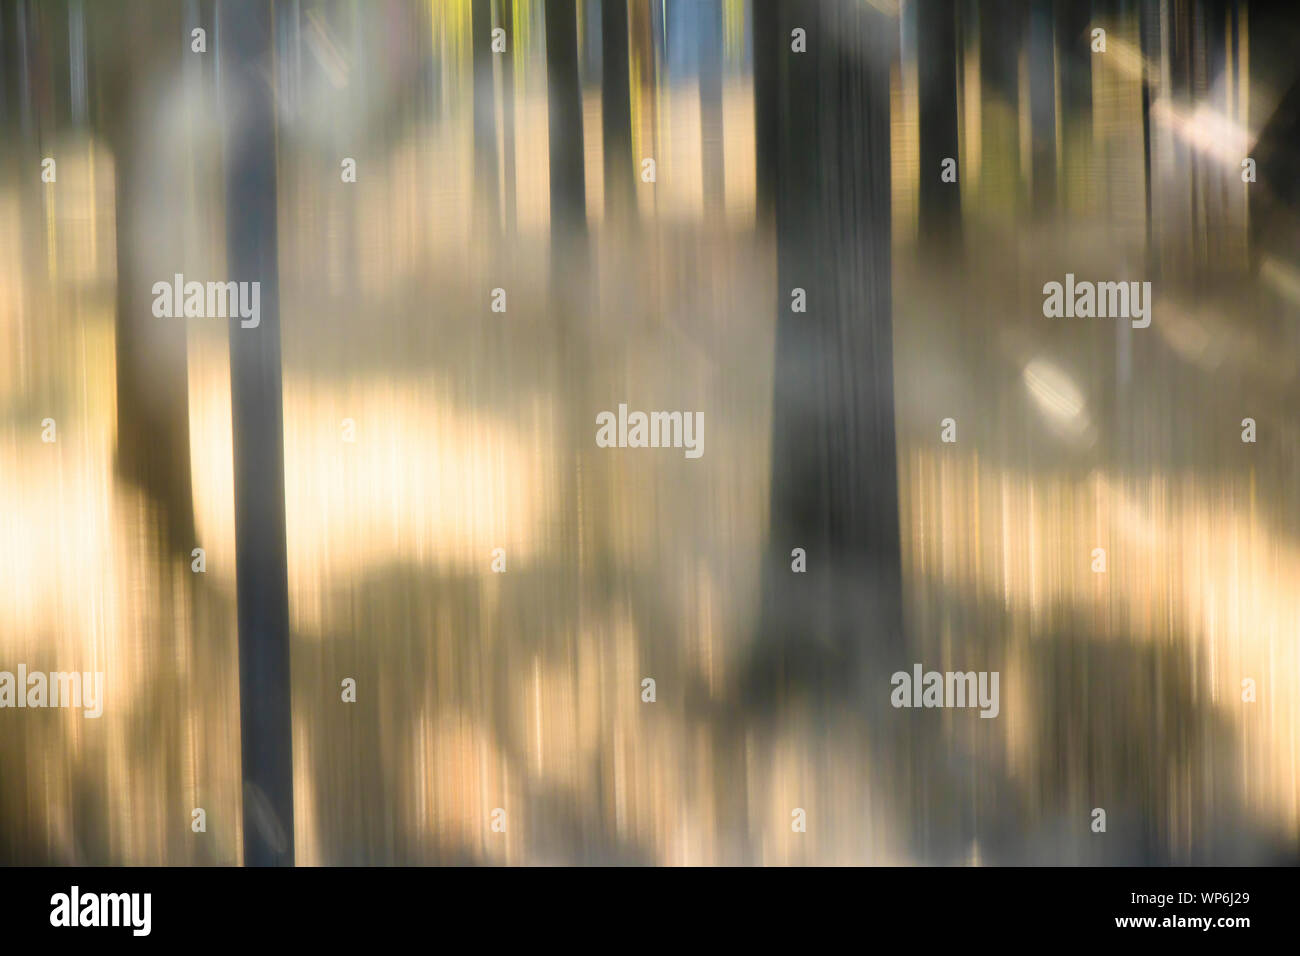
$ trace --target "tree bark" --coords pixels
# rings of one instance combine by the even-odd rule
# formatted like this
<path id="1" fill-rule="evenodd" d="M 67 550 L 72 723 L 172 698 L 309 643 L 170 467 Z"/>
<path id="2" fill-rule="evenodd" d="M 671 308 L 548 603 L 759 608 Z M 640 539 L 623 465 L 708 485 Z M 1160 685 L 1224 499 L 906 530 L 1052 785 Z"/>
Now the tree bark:
<path id="1" fill-rule="evenodd" d="M 238 107 L 226 115 L 227 213 L 228 268 L 230 280 L 261 282 L 260 325 L 245 329 L 237 318 L 231 320 L 230 338 L 237 575 L 245 865 L 256 866 L 293 865 L 294 855 L 289 636 L 281 352 L 279 331 L 274 92 L 265 78 L 272 56 L 271 4 L 225 4 L 221 9 L 221 42 L 226 104 Z"/>
<path id="2" fill-rule="evenodd" d="M 627 0 L 605 0 L 602 9 L 602 124 L 604 168 L 605 214 L 611 224 L 625 224 L 634 218 L 636 207 L 634 162 L 632 153 L 628 21 Z"/>
<path id="3" fill-rule="evenodd" d="M 843 687 L 871 659 L 901 654 L 901 579 L 894 414 L 890 274 L 890 62 L 897 26 L 863 4 L 840 0 L 810 6 L 786 2 L 763 3 L 755 40 L 761 82 L 758 110 L 777 117 L 760 141 L 776 155 L 759 157 L 774 193 L 778 283 L 771 491 L 771 558 L 765 615 L 767 639 L 774 641 L 778 659 L 767 664 L 781 694 L 802 679 L 819 688 Z M 807 53 L 792 53 L 789 35 L 796 26 L 807 30 Z M 796 547 L 807 551 L 808 573 L 792 573 L 790 553 Z M 798 287 L 806 290 L 807 312 L 793 313 L 791 292 Z"/>
<path id="4" fill-rule="evenodd" d="M 940 176 L 944 159 L 959 160 L 958 130 L 955 11 L 951 0 L 917 0 L 917 42 L 919 117 L 919 159 L 918 236 L 926 246 L 947 248 L 958 243 L 961 220 L 960 171 L 955 182 L 944 182 Z"/>

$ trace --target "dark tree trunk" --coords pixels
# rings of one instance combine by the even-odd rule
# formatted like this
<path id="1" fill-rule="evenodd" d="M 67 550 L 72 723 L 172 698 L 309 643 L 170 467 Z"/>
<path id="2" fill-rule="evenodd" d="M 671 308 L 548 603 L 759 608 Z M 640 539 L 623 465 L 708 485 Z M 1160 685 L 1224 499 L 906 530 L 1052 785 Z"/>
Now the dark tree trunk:
<path id="1" fill-rule="evenodd" d="M 576 253 L 585 242 L 587 226 L 581 89 L 579 75 L 576 15 L 573 0 L 559 0 L 545 5 L 546 57 L 548 83 L 551 235 L 553 244 L 568 253 Z"/>
<path id="2" fill-rule="evenodd" d="M 232 318 L 230 336 L 243 784 L 244 858 L 246 866 L 293 865 L 294 853 L 290 690 L 290 664 L 285 507 L 282 383 L 278 292 L 274 92 L 265 80 L 273 54 L 270 4 L 228 4 L 222 6 L 220 36 L 226 103 L 239 106 L 226 115 L 227 229 L 229 279 L 261 282 L 260 325 L 248 329 Z"/>
<path id="3" fill-rule="evenodd" d="M 778 121 L 759 140 L 776 155 L 759 157 L 774 190 L 777 243 L 778 301 L 774 389 L 771 508 L 772 559 L 766 584 L 765 638 L 775 656 L 754 679 L 777 693 L 795 692 L 802 681 L 822 689 L 844 688 L 876 659 L 895 664 L 902 647 L 897 467 L 895 446 L 890 285 L 890 62 L 897 26 L 862 3 L 831 0 L 813 5 L 764 2 L 755 36 L 760 87 L 759 115 L 774 113 Z M 796 26 L 807 30 L 807 53 L 791 53 L 790 33 Z M 797 547 L 807 551 L 808 572 L 792 573 L 790 552 Z M 791 312 L 791 291 L 806 290 L 807 313 Z"/>
<path id="4" fill-rule="evenodd" d="M 960 170 L 956 182 L 944 182 L 940 176 L 944 159 L 958 160 L 957 58 L 954 4 L 949 0 L 919 0 L 916 8 L 919 115 L 919 184 L 918 235 L 926 246 L 949 247 L 958 241 L 961 221 Z"/>
<path id="5" fill-rule="evenodd" d="M 602 124 L 604 159 L 605 212 L 611 224 L 626 223 L 633 218 L 636 207 L 634 162 L 632 154 L 627 0 L 605 0 L 602 9 L 602 61 L 603 79 L 602 102 Z"/>
<path id="6" fill-rule="evenodd" d="M 1028 36 L 1030 118 L 1031 122 L 1031 183 L 1033 208 L 1039 215 L 1052 215 L 1055 211 L 1057 202 L 1056 101 L 1056 70 L 1054 40 L 1054 19 L 1051 0 L 1036 0 L 1029 13 Z M 1144 106 L 1146 102 L 1146 89 L 1144 83 Z M 1150 211 L 1148 200 L 1148 219 Z"/>
<path id="7" fill-rule="evenodd" d="M 572 575 L 571 585 L 561 599 L 572 602 L 580 614 L 583 569 L 580 555 L 583 460 L 587 447 L 582 440 L 587 368 L 584 322 L 591 305 L 587 294 L 589 271 L 582 102 L 578 58 L 576 11 L 574 0 L 554 0 L 545 6 L 545 34 L 549 121 L 551 258 L 550 302 L 557 329 L 559 407 L 563 408 L 564 430 L 560 550 L 565 576 Z"/>

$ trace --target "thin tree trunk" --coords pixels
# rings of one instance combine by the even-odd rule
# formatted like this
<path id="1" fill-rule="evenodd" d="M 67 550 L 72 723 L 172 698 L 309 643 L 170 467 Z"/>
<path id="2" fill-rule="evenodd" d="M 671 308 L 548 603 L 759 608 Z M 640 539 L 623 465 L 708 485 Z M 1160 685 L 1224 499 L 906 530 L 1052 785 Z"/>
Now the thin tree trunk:
<path id="1" fill-rule="evenodd" d="M 721 222 L 725 204 L 725 172 L 723 146 L 722 8 L 717 2 L 701 5 L 698 12 L 701 21 L 699 32 L 699 79 L 703 205 L 706 224 Z"/>
<path id="2" fill-rule="evenodd" d="M 546 3 L 545 18 L 549 121 L 551 232 L 553 244 L 569 255 L 580 254 L 585 244 L 587 228 L 581 91 L 578 64 L 576 15 L 573 0 Z"/>
<path id="3" fill-rule="evenodd" d="M 604 170 L 605 214 L 611 225 L 626 224 L 634 218 L 636 207 L 634 162 L 632 153 L 627 0 L 605 0 L 602 9 L 602 67 L 603 71 L 602 120 Z"/>
<path id="4" fill-rule="evenodd" d="M 1053 215 L 1057 205 L 1056 101 L 1056 78 L 1054 17 L 1051 0 L 1036 0 L 1029 12 L 1028 37 L 1030 115 L 1031 119 L 1031 192 L 1034 211 L 1040 215 Z M 1144 128 L 1147 98 L 1146 86 L 1144 81 Z M 1150 216 L 1148 191 L 1148 221 Z"/>
<path id="5" fill-rule="evenodd" d="M 500 230 L 500 214 L 498 198 L 498 165 L 496 135 L 493 54 L 491 50 L 492 15 L 491 0 L 472 0 L 472 31 L 474 86 L 473 99 L 474 121 L 474 180 L 476 217 L 484 217 L 487 236 L 497 236 Z"/>
<path id="6" fill-rule="evenodd" d="M 274 94 L 265 77 L 271 60 L 271 5 L 226 3 L 221 8 L 220 54 L 226 80 L 225 103 L 239 107 L 226 115 L 228 277 L 232 280 L 261 282 L 260 325 L 244 329 L 238 319 L 231 320 L 230 337 L 242 748 L 245 865 L 293 865 L 294 855 L 289 633 L 285 505 L 282 384 L 278 292 Z"/>
<path id="7" fill-rule="evenodd" d="M 516 45 L 519 31 L 513 15 L 514 3 L 510 0 L 503 0 L 501 8 L 501 19 L 503 24 L 508 23 L 508 51 L 502 61 L 502 111 L 504 192 L 503 196 L 504 228 L 512 249 L 516 240 L 517 211 L 516 190 L 515 62 L 519 53 Z M 512 11 L 508 16 L 506 11 Z"/>
<path id="8" fill-rule="evenodd" d="M 917 8 L 919 125 L 919 237 L 927 246 L 947 248 L 958 243 L 961 218 L 960 175 L 955 182 L 944 182 L 941 175 L 944 159 L 958 160 L 958 131 L 955 12 L 952 0 L 919 0 Z"/>
<path id="9" fill-rule="evenodd" d="M 545 39 L 548 86 L 551 250 L 550 304 L 556 325 L 559 371 L 556 386 L 564 423 L 560 550 L 563 575 L 569 583 L 560 599 L 581 619 L 585 557 L 582 553 L 581 513 L 583 465 L 587 452 L 582 435 L 586 397 L 586 318 L 589 312 L 589 266 L 582 108 L 575 9 L 573 0 L 553 0 L 545 6 Z"/>

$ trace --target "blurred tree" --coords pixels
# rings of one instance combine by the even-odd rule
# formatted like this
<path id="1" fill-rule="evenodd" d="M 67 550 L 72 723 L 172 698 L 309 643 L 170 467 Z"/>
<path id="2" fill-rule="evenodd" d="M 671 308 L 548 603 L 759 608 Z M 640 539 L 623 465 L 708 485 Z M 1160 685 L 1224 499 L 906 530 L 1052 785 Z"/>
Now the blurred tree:
<path id="1" fill-rule="evenodd" d="M 755 48 L 761 184 L 775 213 L 778 289 L 773 422 L 771 509 L 772 560 L 766 606 L 767 633 L 782 645 L 771 679 L 802 677 L 815 687 L 840 687 L 859 678 L 867 657 L 901 651 L 901 580 L 894 416 L 890 278 L 890 64 L 897 25 L 866 4 L 837 0 L 808 5 L 778 0 L 756 0 Z M 794 546 L 807 549 L 809 572 L 791 573 L 789 553 Z M 806 29 L 807 53 L 791 52 L 791 31 Z M 806 290 L 807 312 L 792 311 L 792 289 Z"/>
<path id="2" fill-rule="evenodd" d="M 602 9 L 602 130 L 604 165 L 605 213 L 611 223 L 629 223 L 633 219 L 636 209 L 634 162 L 632 153 L 627 0 L 605 0 Z"/>
<path id="3" fill-rule="evenodd" d="M 948 0 L 918 0 L 916 5 L 917 27 L 917 58 L 919 109 L 919 130 L 918 239 L 929 249 L 946 249 L 959 245 L 961 220 L 961 178 L 959 169 L 956 182 L 944 182 L 940 176 L 943 160 L 959 160 L 957 93 L 957 52 L 954 4 Z"/>
<path id="4" fill-rule="evenodd" d="M 577 255 L 586 244 L 586 225 L 585 165 L 581 92 L 578 62 L 576 12 L 573 0 L 559 0 L 545 5 L 546 57 L 548 89 L 550 170 L 550 210 L 552 243 L 569 255 Z"/>
<path id="5" fill-rule="evenodd" d="M 227 4 L 220 9 L 220 50 L 225 101 L 228 274 L 235 279 L 261 282 L 261 318 L 257 328 L 242 328 L 238 320 L 230 323 L 230 345 L 243 786 L 244 858 L 246 865 L 292 865 L 294 860 L 293 802 L 282 378 L 279 313 L 275 91 L 266 78 L 272 71 L 272 4 L 266 3 Z"/>
<path id="6" fill-rule="evenodd" d="M 702 178 L 703 201 L 705 221 L 714 224 L 721 223 L 725 202 L 725 170 L 723 145 L 722 4 L 720 0 L 696 6 L 698 43 Z"/>
<path id="7" fill-rule="evenodd" d="M 172 214 L 178 198 L 166 188 L 175 178 L 159 176 L 161 131 L 154 125 L 160 90 L 169 90 L 190 44 L 181 5 L 153 0 L 141 0 L 118 7 L 91 3 L 89 11 L 98 89 L 94 117 L 114 156 L 117 275 L 117 316 L 116 343 L 118 471 L 125 480 L 140 487 L 158 506 L 162 532 L 171 550 L 188 555 L 195 536 L 191 481 L 186 326 L 184 319 L 161 320 L 152 314 L 152 284 L 181 271 L 180 217 Z M 174 43 L 137 42 L 141 36 L 172 36 Z"/>
<path id="8" fill-rule="evenodd" d="M 506 236 L 513 241 L 517 220 L 517 188 L 515 100 L 516 62 L 523 52 L 514 0 L 502 0 L 500 9 L 502 26 L 506 28 L 508 41 L 507 53 L 502 57 L 502 114 L 503 224 Z"/>
<path id="9" fill-rule="evenodd" d="M 475 222 L 486 221 L 488 236 L 497 236 L 500 230 L 500 214 L 498 196 L 498 171 L 494 79 L 494 55 L 491 48 L 493 27 L 492 0 L 472 0 L 472 11 L 474 151 Z"/>
<path id="10" fill-rule="evenodd" d="M 550 292 L 552 314 L 556 322 L 560 373 L 557 384 L 564 420 L 562 526 L 560 538 L 561 564 L 565 576 L 573 575 L 573 587 L 564 597 L 580 594 L 583 569 L 579 550 L 583 470 L 582 461 L 590 446 L 583 439 L 588 371 L 586 334 L 581 324 L 589 312 L 589 268 L 582 101 L 579 68 L 575 0 L 552 0 L 545 5 L 545 46 L 548 89 L 551 265 Z"/>
<path id="11" fill-rule="evenodd" d="M 1055 214 L 1057 202 L 1057 126 L 1056 103 L 1058 86 L 1055 47 L 1054 16 L 1052 0 L 1035 0 L 1029 11 L 1026 31 L 1029 79 L 1029 105 L 1031 128 L 1031 194 L 1034 211 L 1045 215 Z"/>

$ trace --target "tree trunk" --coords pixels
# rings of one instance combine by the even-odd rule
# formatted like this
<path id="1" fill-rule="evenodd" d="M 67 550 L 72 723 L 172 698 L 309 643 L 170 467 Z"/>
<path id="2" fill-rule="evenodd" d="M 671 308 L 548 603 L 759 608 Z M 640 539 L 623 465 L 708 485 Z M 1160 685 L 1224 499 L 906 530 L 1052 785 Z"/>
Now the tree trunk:
<path id="1" fill-rule="evenodd" d="M 718 3 L 707 3 L 699 7 L 699 81 L 703 204 L 706 223 L 717 224 L 722 222 L 725 209 L 725 172 L 723 142 L 722 8 Z"/>
<path id="2" fill-rule="evenodd" d="M 634 217 L 636 207 L 634 161 L 632 153 L 627 0 L 605 0 L 602 10 L 602 68 L 603 72 L 602 121 L 604 168 L 605 214 L 611 226 L 629 223 Z"/>
<path id="3" fill-rule="evenodd" d="M 778 301 L 774 387 L 771 505 L 772 560 L 768 568 L 764 637 L 770 655 L 755 684 L 784 695 L 803 681 L 820 692 L 846 687 L 873 658 L 895 663 L 902 648 L 898 500 L 894 420 L 890 275 L 890 62 L 897 26 L 862 3 L 831 0 L 820 4 L 761 3 L 755 37 L 760 113 L 778 117 L 759 141 L 775 153 L 758 161 L 773 192 L 777 242 Z M 807 30 L 807 53 L 791 52 L 791 30 Z M 791 550 L 806 550 L 808 572 L 791 571 Z M 792 312 L 792 289 L 806 291 L 807 312 Z"/>
<path id="4" fill-rule="evenodd" d="M 244 861 L 249 866 L 293 865 L 294 855 L 289 633 L 285 505 L 282 382 L 278 298 L 277 231 L 274 94 L 266 79 L 273 50 L 270 4 L 223 4 L 220 36 L 226 104 L 237 108 L 226 115 L 227 213 L 228 271 L 232 281 L 257 281 L 261 283 L 260 325 L 245 329 L 238 318 L 231 320 L 230 337 L 242 751 L 244 786 Z"/>
<path id="5" fill-rule="evenodd" d="M 553 0 L 545 6 L 545 36 L 549 122 L 551 259 L 550 304 L 557 333 L 558 373 L 556 382 L 557 402 L 564 423 L 561 456 L 561 523 L 559 533 L 560 562 L 566 585 L 560 599 L 576 614 L 581 628 L 582 593 L 585 568 L 581 531 L 584 464 L 588 451 L 582 437 L 588 368 L 585 322 L 590 310 L 585 179 L 585 162 L 575 3 L 571 0 Z"/>
<path id="6" fill-rule="evenodd" d="M 117 279 L 116 352 L 117 404 L 117 470 L 123 479 L 141 489 L 158 507 L 167 550 L 186 556 L 195 545 L 189 434 L 186 319 L 160 318 L 152 313 L 152 285 L 182 271 L 181 260 L 184 241 L 180 217 L 173 214 L 181 198 L 168 189 L 179 181 L 172 171 L 156 168 L 161 148 L 146 112 L 155 103 L 151 90 L 179 74 L 183 48 L 179 39 L 175 44 L 142 44 L 154 55 L 135 54 L 130 70 L 118 61 L 118 69 L 105 70 L 103 127 L 114 156 Z M 118 13 L 103 38 L 163 35 L 182 37 L 180 12 L 177 6 L 133 5 Z M 184 303 L 174 303 L 179 314 Z"/>
<path id="7" fill-rule="evenodd" d="M 498 169 L 496 135 L 493 54 L 491 50 L 492 13 L 490 0 L 472 0 L 472 33 L 474 84 L 473 100 L 474 122 L 474 177 L 476 226 L 481 220 L 486 226 L 486 235 L 493 237 L 498 235 L 500 230 L 500 214 L 498 198 Z"/>
<path id="8" fill-rule="evenodd" d="M 919 0 L 917 8 L 917 56 L 919 112 L 919 155 L 918 238 L 928 247 L 948 248 L 958 243 L 961 220 L 960 174 L 955 182 L 944 182 L 941 177 L 942 165 L 945 159 L 959 160 L 958 131 L 955 11 L 951 0 Z"/>

